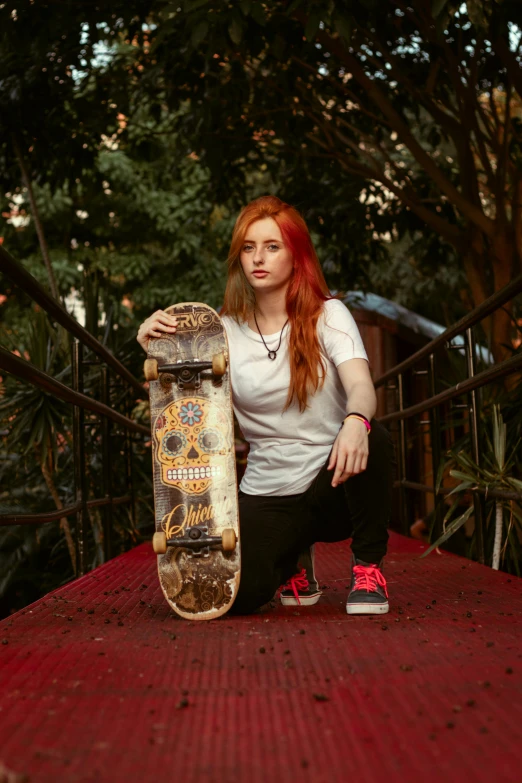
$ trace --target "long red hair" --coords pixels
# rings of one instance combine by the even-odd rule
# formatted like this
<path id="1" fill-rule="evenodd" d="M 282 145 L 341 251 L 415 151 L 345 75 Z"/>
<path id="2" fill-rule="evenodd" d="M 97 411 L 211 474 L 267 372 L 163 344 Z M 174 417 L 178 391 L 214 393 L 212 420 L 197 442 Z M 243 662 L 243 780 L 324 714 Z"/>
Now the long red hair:
<path id="1" fill-rule="evenodd" d="M 324 302 L 331 298 L 305 221 L 296 209 L 275 196 L 263 196 L 251 202 L 242 209 L 234 226 L 228 260 L 228 277 L 221 314 L 232 316 L 240 323 L 247 320 L 255 305 L 255 293 L 244 274 L 240 261 L 240 254 L 248 228 L 254 221 L 268 217 L 273 218 L 279 226 L 285 244 L 293 254 L 294 272 L 287 289 L 286 306 L 290 326 L 289 352 L 291 379 L 285 410 L 296 400 L 300 411 L 306 410 L 308 394 L 313 394 L 323 385 L 326 368 L 320 349 L 316 326 Z"/>

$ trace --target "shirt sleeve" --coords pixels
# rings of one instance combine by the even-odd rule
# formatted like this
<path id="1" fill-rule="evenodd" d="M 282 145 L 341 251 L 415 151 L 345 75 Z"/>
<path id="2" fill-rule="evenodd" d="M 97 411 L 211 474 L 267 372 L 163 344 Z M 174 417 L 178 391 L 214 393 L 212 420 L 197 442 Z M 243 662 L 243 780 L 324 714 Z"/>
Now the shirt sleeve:
<path id="1" fill-rule="evenodd" d="M 323 312 L 318 321 L 318 336 L 326 357 L 332 361 L 337 368 L 344 361 L 356 358 L 361 358 L 369 360 L 355 320 L 346 306 L 339 300 L 332 299 L 325 302 Z"/>

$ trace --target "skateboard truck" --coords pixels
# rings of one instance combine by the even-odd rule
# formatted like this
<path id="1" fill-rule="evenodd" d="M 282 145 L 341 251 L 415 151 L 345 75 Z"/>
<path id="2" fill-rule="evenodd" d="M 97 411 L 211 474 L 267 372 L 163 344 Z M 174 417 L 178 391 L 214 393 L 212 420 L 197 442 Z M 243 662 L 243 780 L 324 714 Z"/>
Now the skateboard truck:
<path id="1" fill-rule="evenodd" d="M 213 355 L 212 361 L 201 361 L 197 360 L 191 361 L 180 361 L 174 364 L 166 364 L 159 366 L 156 359 L 147 359 L 144 363 L 144 374 L 147 381 L 157 380 L 160 373 L 166 373 L 174 375 L 177 380 L 179 389 L 183 389 L 187 387 L 194 387 L 199 388 L 201 382 L 200 377 L 200 373 L 205 370 L 211 370 L 213 375 L 218 378 L 222 377 L 226 371 L 227 365 L 226 355 L 223 353 Z"/>
<path id="2" fill-rule="evenodd" d="M 162 531 L 154 533 L 153 540 L 153 549 L 156 554 L 165 554 L 168 546 L 190 549 L 194 557 L 198 557 L 202 555 L 208 555 L 210 547 L 221 547 L 224 552 L 234 551 L 237 539 L 234 528 L 227 528 L 223 530 L 221 535 L 215 536 L 208 535 L 208 526 L 195 525 L 186 529 L 182 536 L 167 538 L 166 534 Z"/>

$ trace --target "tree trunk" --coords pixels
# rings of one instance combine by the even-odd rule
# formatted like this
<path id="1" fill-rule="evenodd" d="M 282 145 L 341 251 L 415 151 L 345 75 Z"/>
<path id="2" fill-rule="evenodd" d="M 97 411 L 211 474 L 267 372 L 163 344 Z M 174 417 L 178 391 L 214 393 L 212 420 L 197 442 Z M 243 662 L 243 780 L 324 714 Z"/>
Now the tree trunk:
<path id="1" fill-rule="evenodd" d="M 501 545 L 502 539 L 503 517 L 503 507 L 500 502 L 496 502 L 495 507 L 495 532 L 493 553 L 492 560 L 492 568 L 499 571 Z"/>
<path id="2" fill-rule="evenodd" d="M 53 480 L 52 475 L 46 462 L 39 459 L 42 473 L 47 486 L 52 496 L 56 506 L 60 511 L 63 507 L 63 504 L 60 498 Z M 70 557 L 74 573 L 76 574 L 76 550 L 69 523 L 67 518 L 63 517 L 60 521 L 60 528 L 63 532 L 65 536 Z M 40 458 L 39 450 L 37 447 L 37 454 Z"/>
<path id="3" fill-rule="evenodd" d="M 35 200 L 31 181 L 21 149 L 18 140 L 14 134 L 12 134 L 12 142 L 21 172 L 22 181 L 27 191 L 32 214 L 43 258 L 47 273 L 52 296 L 59 302 L 59 293 L 49 254 L 47 245 L 37 206 Z"/>
<path id="4" fill-rule="evenodd" d="M 499 236 L 493 240 L 493 247 L 488 247 L 488 241 L 478 229 L 471 228 L 468 252 L 463 254 L 462 258 L 472 297 L 474 307 L 478 306 L 493 293 L 498 291 L 511 281 L 514 273 L 514 258 L 516 251 L 514 236 Z M 508 302 L 490 316 L 483 320 L 482 324 L 492 355 L 498 364 L 513 355 L 512 337 L 513 339 L 512 303 Z M 485 270 L 489 265 L 493 272 L 493 291 L 487 280 Z"/>
<path id="5" fill-rule="evenodd" d="M 484 238 L 483 233 L 473 226 L 469 226 L 468 231 L 469 239 L 468 250 L 462 254 L 464 268 L 470 289 L 472 298 L 473 306 L 476 307 L 487 298 L 489 294 L 484 262 L 486 253 Z M 491 317 L 487 317 L 482 323 L 489 345 L 491 342 L 491 337 L 493 329 Z"/>
<path id="6" fill-rule="evenodd" d="M 512 280 L 515 274 L 516 238 L 515 233 L 507 227 L 500 227 L 493 241 L 492 250 L 492 266 L 495 292 L 499 290 Z M 497 362 L 510 358 L 513 354 L 513 333 L 512 302 L 508 302 L 494 314 L 493 319 L 492 351 Z"/>

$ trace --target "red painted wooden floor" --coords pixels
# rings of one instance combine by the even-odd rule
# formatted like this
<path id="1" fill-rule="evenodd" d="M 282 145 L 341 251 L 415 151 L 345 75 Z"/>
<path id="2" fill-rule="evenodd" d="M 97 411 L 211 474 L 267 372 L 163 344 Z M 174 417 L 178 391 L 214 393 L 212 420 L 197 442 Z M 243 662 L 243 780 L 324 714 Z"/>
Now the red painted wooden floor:
<path id="1" fill-rule="evenodd" d="M 349 617 L 344 610 L 348 569 L 347 545 L 320 545 L 317 564 L 325 595 L 317 606 L 305 609 L 277 608 L 249 617 L 227 617 L 211 623 L 186 622 L 173 616 L 162 597 L 156 578 L 155 558 L 149 545 L 142 545 L 0 623 L 0 733 L 0 780 L 91 782 L 205 781 L 258 783 L 288 781 L 373 783 L 422 781 L 510 783 L 521 780 L 522 707 L 521 580 L 446 553 L 418 560 L 424 545 L 392 533 L 385 569 L 391 601 L 390 614 L 379 617 Z"/>

